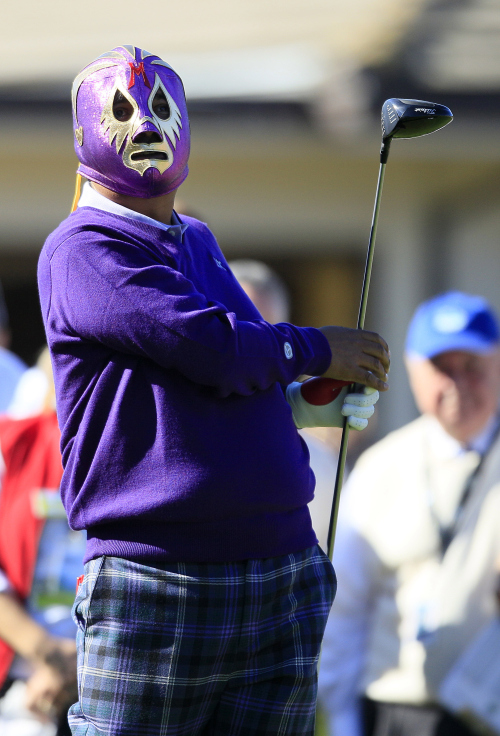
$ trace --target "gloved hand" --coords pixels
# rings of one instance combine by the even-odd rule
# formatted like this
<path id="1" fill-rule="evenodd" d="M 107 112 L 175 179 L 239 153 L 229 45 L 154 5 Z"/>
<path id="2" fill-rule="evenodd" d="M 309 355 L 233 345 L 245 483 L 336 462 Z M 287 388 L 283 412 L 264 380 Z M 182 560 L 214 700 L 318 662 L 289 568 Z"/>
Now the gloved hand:
<path id="1" fill-rule="evenodd" d="M 374 407 L 379 398 L 379 392 L 371 387 L 363 386 L 361 392 L 346 393 L 342 407 L 341 412 L 344 417 L 348 417 L 348 424 L 350 428 L 359 431 L 365 429 L 368 424 L 368 420 L 373 414 L 375 410 Z"/>
<path id="2" fill-rule="evenodd" d="M 369 417 L 374 414 L 374 404 L 378 401 L 379 395 L 378 391 L 369 387 L 363 387 L 361 391 L 348 393 L 348 386 L 346 382 L 328 378 L 315 378 L 302 383 L 294 382 L 287 387 L 286 398 L 291 407 L 295 424 L 298 428 L 313 427 L 342 427 L 344 419 L 347 415 L 349 427 L 358 431 L 363 429 L 367 426 Z"/>

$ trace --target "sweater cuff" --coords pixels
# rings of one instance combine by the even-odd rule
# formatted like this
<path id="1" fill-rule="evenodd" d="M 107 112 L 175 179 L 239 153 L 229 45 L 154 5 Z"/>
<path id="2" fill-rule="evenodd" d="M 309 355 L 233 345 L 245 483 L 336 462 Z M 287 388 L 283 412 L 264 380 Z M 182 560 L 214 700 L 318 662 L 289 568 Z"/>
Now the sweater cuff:
<path id="1" fill-rule="evenodd" d="M 321 331 L 316 328 L 308 327 L 302 329 L 307 332 L 307 335 L 313 350 L 313 355 L 308 364 L 301 373 L 312 376 L 322 376 L 328 369 L 332 359 L 332 353 L 327 339 Z"/>

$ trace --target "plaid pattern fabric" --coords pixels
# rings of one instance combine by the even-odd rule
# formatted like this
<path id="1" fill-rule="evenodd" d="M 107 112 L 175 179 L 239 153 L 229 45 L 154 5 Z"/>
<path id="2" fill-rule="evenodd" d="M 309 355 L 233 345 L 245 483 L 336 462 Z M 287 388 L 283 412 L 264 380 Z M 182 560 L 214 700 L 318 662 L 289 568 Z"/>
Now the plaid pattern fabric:
<path id="1" fill-rule="evenodd" d="M 74 615 L 77 623 L 79 702 L 70 709 L 69 719 L 73 736 L 190 736 L 313 735 L 316 694 L 316 669 L 323 632 L 337 585 L 332 565 L 319 546 L 277 558 L 218 564 L 166 563 L 156 568 L 118 558 L 104 557 L 89 562 L 75 602 Z"/>

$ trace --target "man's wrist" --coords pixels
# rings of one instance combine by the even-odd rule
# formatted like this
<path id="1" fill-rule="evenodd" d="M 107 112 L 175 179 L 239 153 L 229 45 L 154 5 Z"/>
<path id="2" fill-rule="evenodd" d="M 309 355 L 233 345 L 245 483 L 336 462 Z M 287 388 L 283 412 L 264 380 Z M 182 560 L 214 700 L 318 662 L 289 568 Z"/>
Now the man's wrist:
<path id="1" fill-rule="evenodd" d="M 46 634 L 44 641 L 41 642 L 36 654 L 36 659 L 37 663 L 46 665 L 56 671 L 65 679 L 69 676 L 71 671 L 76 667 L 76 661 L 73 661 L 76 655 L 76 649 L 72 640 L 62 640 Z"/>

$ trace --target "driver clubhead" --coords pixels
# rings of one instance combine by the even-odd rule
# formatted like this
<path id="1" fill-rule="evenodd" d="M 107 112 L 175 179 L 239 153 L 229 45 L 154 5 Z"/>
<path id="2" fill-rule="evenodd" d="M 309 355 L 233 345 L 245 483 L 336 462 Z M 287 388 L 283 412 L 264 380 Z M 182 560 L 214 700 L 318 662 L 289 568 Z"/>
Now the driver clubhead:
<path id="1" fill-rule="evenodd" d="M 429 134 L 445 126 L 453 120 L 453 116 L 449 108 L 437 103 L 419 100 L 410 99 L 390 98 L 383 103 L 381 116 L 382 136 L 384 141 L 394 138 L 412 138 Z"/>

